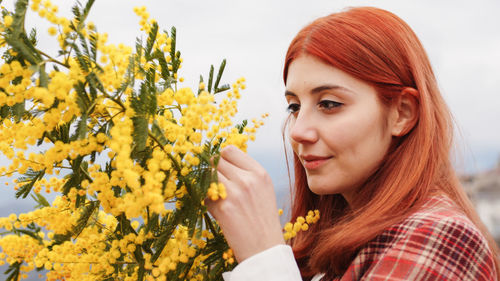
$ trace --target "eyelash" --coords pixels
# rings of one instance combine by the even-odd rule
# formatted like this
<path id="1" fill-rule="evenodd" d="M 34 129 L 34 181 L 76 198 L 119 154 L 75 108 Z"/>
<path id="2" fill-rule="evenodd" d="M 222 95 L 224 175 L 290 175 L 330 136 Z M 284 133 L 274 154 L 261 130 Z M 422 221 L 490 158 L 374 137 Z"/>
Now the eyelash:
<path id="1" fill-rule="evenodd" d="M 318 103 L 318 105 L 323 109 L 328 110 L 332 110 L 335 108 L 342 106 L 343 104 L 341 103 L 329 100 L 323 100 Z M 288 112 L 291 114 L 293 114 L 299 111 L 300 107 L 300 104 L 296 103 L 290 103 L 287 108 L 287 112 Z"/>
<path id="2" fill-rule="evenodd" d="M 294 114 L 295 113 L 299 110 L 300 106 L 299 104 L 295 103 L 290 103 L 287 107 L 287 112 L 291 114 Z"/>
<path id="3" fill-rule="evenodd" d="M 327 110 L 331 110 L 338 107 L 342 106 L 343 104 L 341 103 L 329 100 L 321 100 L 318 105 L 320 105 L 322 107 Z"/>

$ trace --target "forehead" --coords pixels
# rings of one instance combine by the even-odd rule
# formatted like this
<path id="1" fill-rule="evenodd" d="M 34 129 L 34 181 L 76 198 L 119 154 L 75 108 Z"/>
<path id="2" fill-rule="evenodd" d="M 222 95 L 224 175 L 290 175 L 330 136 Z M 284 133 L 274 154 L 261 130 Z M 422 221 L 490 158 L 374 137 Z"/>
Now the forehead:
<path id="1" fill-rule="evenodd" d="M 326 63 L 315 57 L 310 55 L 302 55 L 292 61 L 288 69 L 286 88 L 286 90 L 299 93 L 305 91 L 309 91 L 314 88 L 320 87 L 326 85 L 334 85 L 345 88 L 353 92 L 372 92 L 374 89 L 367 83 L 354 77 L 343 71 Z"/>

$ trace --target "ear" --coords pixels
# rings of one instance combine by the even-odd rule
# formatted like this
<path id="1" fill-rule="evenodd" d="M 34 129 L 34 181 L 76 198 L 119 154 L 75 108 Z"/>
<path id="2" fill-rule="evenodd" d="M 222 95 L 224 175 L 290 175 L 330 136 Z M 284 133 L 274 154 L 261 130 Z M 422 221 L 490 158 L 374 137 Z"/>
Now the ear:
<path id="1" fill-rule="evenodd" d="M 391 109 L 392 122 L 391 131 L 392 136 L 404 136 L 414 127 L 418 120 L 419 116 L 419 102 L 418 98 L 419 94 L 417 90 L 413 88 L 404 88 L 399 96 L 393 103 Z"/>

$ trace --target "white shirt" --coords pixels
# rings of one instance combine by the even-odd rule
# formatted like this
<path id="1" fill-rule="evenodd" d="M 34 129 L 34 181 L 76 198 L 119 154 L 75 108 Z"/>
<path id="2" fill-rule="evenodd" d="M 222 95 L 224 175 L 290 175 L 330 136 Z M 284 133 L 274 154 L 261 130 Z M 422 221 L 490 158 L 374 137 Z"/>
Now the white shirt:
<path id="1" fill-rule="evenodd" d="M 248 258 L 239 264 L 230 272 L 223 273 L 223 279 L 226 281 L 260 281 L 264 280 L 281 281 L 302 281 L 299 269 L 294 257 L 291 247 L 287 245 L 277 245 Z M 323 274 L 314 276 L 313 281 L 319 281 L 323 276 Z"/>

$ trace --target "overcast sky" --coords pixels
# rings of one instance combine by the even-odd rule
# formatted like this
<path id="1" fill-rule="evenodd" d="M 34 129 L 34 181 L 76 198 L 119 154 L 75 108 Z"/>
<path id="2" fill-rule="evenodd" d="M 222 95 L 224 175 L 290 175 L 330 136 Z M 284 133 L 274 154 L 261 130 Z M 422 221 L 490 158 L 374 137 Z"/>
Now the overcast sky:
<path id="1" fill-rule="evenodd" d="M 218 65 L 223 58 L 228 58 L 225 81 L 230 83 L 241 76 L 246 77 L 248 86 L 240 105 L 241 117 L 258 116 L 265 111 L 271 114 L 266 126 L 261 130 L 255 143 L 251 144 L 250 153 L 261 159 L 259 154 L 280 156 L 281 152 L 281 125 L 285 115 L 284 88 L 282 80 L 282 67 L 286 50 L 290 41 L 302 27 L 316 18 L 338 11 L 349 6 L 371 5 L 387 9 L 407 21 L 420 38 L 428 52 L 443 93 L 455 117 L 461 133 L 458 139 L 459 157 L 465 159 L 457 163 L 458 168 L 470 171 L 480 171 L 491 167 L 496 163 L 500 150 L 500 35 L 498 28 L 500 24 L 500 1 L 493 0 L 467 1 L 403 1 L 399 0 L 383 1 L 299 1 L 295 0 L 279 1 L 246 1 L 236 0 L 214 1 L 141 1 L 108 0 L 96 2 L 91 18 L 102 32 L 108 32 L 110 41 L 132 45 L 139 32 L 136 17 L 132 10 L 134 6 L 145 5 L 153 18 L 157 19 L 162 28 L 169 30 L 172 24 L 178 28 L 178 45 L 184 57 L 184 64 L 180 74 L 186 78 L 186 85 L 193 86 L 197 84 L 199 73 L 207 74 L 210 64 Z M 273 162 L 269 167 L 283 166 L 282 160 L 264 160 Z M 72 1 L 58 1 L 67 3 Z"/>
<path id="2" fill-rule="evenodd" d="M 224 57 L 228 60 L 224 81 L 231 83 L 243 75 L 247 81 L 247 88 L 240 103 L 240 118 L 257 117 L 266 112 L 271 114 L 265 126 L 261 128 L 256 141 L 250 144 L 249 153 L 259 160 L 270 172 L 277 185 L 282 185 L 286 175 L 285 165 L 282 155 L 281 126 L 285 116 L 284 88 L 282 78 L 284 56 L 289 43 L 302 27 L 318 17 L 339 11 L 346 7 L 368 5 L 384 8 L 398 15 L 412 27 L 423 43 L 429 55 L 443 93 L 456 119 L 460 133 L 458 140 L 459 153 L 458 170 L 471 172 L 482 171 L 494 166 L 500 153 L 500 33 L 497 28 L 500 24 L 500 1 L 494 0 L 464 1 L 404 1 L 398 0 L 376 1 L 312 1 L 216 0 L 212 1 L 166 0 L 147 1 L 117 0 L 102 0 L 95 3 L 89 18 L 96 24 L 99 32 L 108 32 L 109 42 L 133 45 L 136 37 L 140 35 L 137 16 L 133 12 L 133 6 L 146 6 L 152 17 L 158 21 L 162 29 L 170 30 L 171 25 L 177 26 L 178 46 L 185 61 L 179 75 L 186 78 L 185 86 L 197 86 L 199 74 L 207 75 L 210 64 L 218 65 Z M 28 14 L 27 27 L 35 26 L 39 31 L 41 49 L 51 46 L 47 31 L 48 23 Z M 60 8 L 60 14 L 69 15 L 73 0 L 53 0 Z M 3 2 L 6 7 L 12 6 L 14 0 Z"/>
<path id="3" fill-rule="evenodd" d="M 339 11 L 345 7 L 370 5 L 386 9 L 398 15 L 412 27 L 421 40 L 429 55 L 443 93 L 457 121 L 461 134 L 458 145 L 462 160 L 457 164 L 459 170 L 471 172 L 482 171 L 494 166 L 500 154 L 500 31 L 500 0 L 459 1 L 455 0 L 439 0 L 404 1 L 400 0 L 366 1 L 323 0 L 319 1 L 289 0 L 272 1 L 268 0 L 197 0 L 151 0 L 147 1 L 127 0 L 100 0 L 95 3 L 89 19 L 96 23 L 99 32 L 109 32 L 109 42 L 133 45 L 136 37 L 140 34 L 137 17 L 133 12 L 133 6 L 146 6 L 152 17 L 158 20 L 161 28 L 169 30 L 174 24 L 178 31 L 178 47 L 185 59 L 180 75 L 186 78 L 185 86 L 196 86 L 200 74 L 207 75 L 210 64 L 218 65 L 224 57 L 228 59 L 224 81 L 231 83 L 243 75 L 247 80 L 247 88 L 240 104 L 240 118 L 258 117 L 265 112 L 272 114 L 258 134 L 256 142 L 250 144 L 249 153 L 262 163 L 269 171 L 279 191 L 283 192 L 287 186 L 285 164 L 282 156 L 281 125 L 285 117 L 284 87 L 282 80 L 282 67 L 285 53 L 289 43 L 300 28 L 318 17 Z M 11 185 L 7 187 L 0 185 L 0 216 L 27 211 L 34 205 L 31 200 L 15 201 Z M 39 29 L 41 47 L 48 46 L 47 24 L 28 15 L 27 25 Z M 73 2 L 69 0 L 51 0 L 60 7 L 60 12 L 68 15 Z M 10 8 L 15 0 L 6 0 L 2 4 Z M 2 178 L 0 184 L 8 179 Z M 0 164 L 5 164 L 1 157 Z"/>

